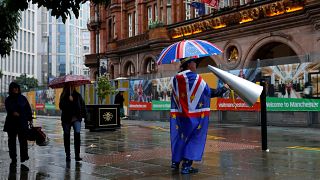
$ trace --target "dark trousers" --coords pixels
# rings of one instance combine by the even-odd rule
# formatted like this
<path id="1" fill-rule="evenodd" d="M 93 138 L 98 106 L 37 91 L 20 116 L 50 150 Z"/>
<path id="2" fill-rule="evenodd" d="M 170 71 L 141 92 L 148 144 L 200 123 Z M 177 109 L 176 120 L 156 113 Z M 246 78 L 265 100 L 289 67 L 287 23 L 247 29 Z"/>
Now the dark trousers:
<path id="1" fill-rule="evenodd" d="M 71 123 L 64 123 L 63 121 L 62 125 L 64 133 L 63 135 L 64 137 L 64 142 L 65 152 L 67 157 L 70 157 L 70 141 L 71 127 L 73 127 L 74 131 L 74 144 L 75 156 L 76 158 L 80 157 L 80 147 L 81 141 L 80 136 L 81 122 L 79 121 L 75 121 Z"/>
<path id="2" fill-rule="evenodd" d="M 16 139 L 18 135 L 18 137 L 20 148 L 20 156 L 21 160 L 29 159 L 28 158 L 28 144 L 26 136 L 26 132 L 24 131 L 12 130 L 14 131 L 11 131 L 7 132 L 8 136 L 8 141 L 9 155 L 12 160 L 16 160 L 17 156 L 16 147 Z"/>

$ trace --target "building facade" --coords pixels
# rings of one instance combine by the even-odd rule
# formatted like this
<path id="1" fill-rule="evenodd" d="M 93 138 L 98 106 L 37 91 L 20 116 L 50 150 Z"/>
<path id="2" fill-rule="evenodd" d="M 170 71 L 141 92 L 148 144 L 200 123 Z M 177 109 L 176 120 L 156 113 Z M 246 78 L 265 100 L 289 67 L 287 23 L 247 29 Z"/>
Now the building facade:
<path id="1" fill-rule="evenodd" d="M 86 27 L 89 17 L 89 3 L 84 4 L 81 8 L 80 14 L 78 19 L 73 18 L 67 20 L 66 24 L 63 24 L 61 20 L 51 16 L 50 12 L 48 12 L 46 8 L 39 8 L 30 2 L 27 10 L 21 12 L 21 20 L 19 24 L 19 30 L 11 51 L 10 55 L 0 59 L 0 68 L 3 73 L 3 77 L 1 78 L 0 91 L 2 93 L 7 93 L 9 84 L 18 77 L 24 74 L 28 77 L 32 77 L 38 80 L 38 85 L 47 85 L 48 80 L 51 78 L 66 74 L 88 74 L 88 68 L 84 66 L 84 54 L 89 53 L 89 33 Z M 49 63 L 49 72 L 48 69 L 48 61 Z"/>
<path id="2" fill-rule="evenodd" d="M 208 64 L 218 66 L 225 70 L 241 69 L 250 67 L 278 65 L 320 61 L 320 30 L 320 19 L 319 15 L 320 9 L 320 2 L 316 0 L 261 0 L 257 1 L 251 0 L 221 0 L 218 9 L 214 9 L 207 6 L 205 15 L 199 15 L 199 11 L 190 5 L 191 1 L 173 0 L 157 0 L 147 1 L 143 0 L 129 1 L 114 0 L 104 7 L 91 5 L 91 17 L 87 27 L 91 33 L 91 54 L 87 55 L 85 64 L 90 68 L 90 75 L 93 80 L 96 76 L 99 59 L 108 59 L 108 71 L 112 78 L 122 77 L 135 78 L 158 78 L 171 76 L 177 72 L 178 64 L 162 65 L 156 65 L 157 57 L 164 48 L 175 42 L 185 39 L 203 39 L 214 43 L 224 51 L 222 55 L 209 57 L 201 61 L 199 71 L 205 72 Z M 283 119 L 274 124 L 290 121 L 298 125 L 319 124 L 319 118 L 318 112 L 270 112 L 267 119 Z M 219 119 L 241 122 L 259 122 L 259 114 L 255 113 L 231 112 L 215 112 L 215 117 Z M 285 84 L 275 73 L 264 72 L 269 82 L 275 84 Z M 316 74 L 315 78 L 319 78 L 319 65 L 309 67 L 308 71 Z M 305 84 L 313 78 L 306 73 L 301 75 L 300 81 Z M 319 98 L 319 90 L 316 90 L 315 98 Z M 289 66 L 294 69 L 298 66 Z"/>
<path id="3" fill-rule="evenodd" d="M 19 30 L 15 41 L 11 50 L 10 55 L 0 59 L 0 68 L 3 72 L 3 76 L 1 79 L 1 85 L 0 87 L 1 93 L 7 93 L 10 82 L 11 82 L 22 74 L 24 74 L 28 77 L 32 77 L 37 79 L 41 76 L 38 73 L 36 68 L 38 64 L 37 43 L 37 30 L 36 25 L 38 17 L 37 16 L 37 6 L 33 4 L 29 4 L 29 8 L 21 13 L 21 20 L 19 24 Z"/>
<path id="4" fill-rule="evenodd" d="M 84 55 L 88 49 L 88 42 L 87 37 L 89 37 L 84 35 L 88 32 L 86 26 L 89 16 L 89 3 L 86 3 L 81 6 L 78 19 L 77 20 L 73 14 L 71 18 L 67 19 L 65 23 L 63 23 L 61 18 L 57 19 L 53 16 L 51 16 L 51 12 L 47 11 L 46 8 L 39 8 L 39 18 L 38 22 L 39 26 L 37 26 L 39 34 L 38 47 L 38 56 L 41 57 L 40 61 L 42 62 L 39 67 L 37 73 L 41 74 L 40 83 L 46 85 L 50 79 L 68 74 L 79 74 L 83 75 L 87 68 L 83 66 L 84 62 Z"/>

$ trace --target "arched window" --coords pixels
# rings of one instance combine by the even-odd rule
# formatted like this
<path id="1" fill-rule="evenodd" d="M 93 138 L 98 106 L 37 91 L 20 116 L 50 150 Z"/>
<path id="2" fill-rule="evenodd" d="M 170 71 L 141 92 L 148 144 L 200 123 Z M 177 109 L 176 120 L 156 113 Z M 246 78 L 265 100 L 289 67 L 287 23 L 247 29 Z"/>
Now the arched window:
<path id="1" fill-rule="evenodd" d="M 152 59 L 148 59 L 146 63 L 146 67 L 145 70 L 146 68 L 146 73 L 152 73 L 156 71 L 156 64 L 154 60 Z"/>
<path id="2" fill-rule="evenodd" d="M 133 63 L 131 62 L 129 62 L 126 67 L 125 72 L 126 76 L 133 76 L 135 73 L 135 68 Z"/>
<path id="3" fill-rule="evenodd" d="M 112 64 L 110 67 L 110 79 L 114 79 L 115 76 L 114 71 L 114 66 Z"/>

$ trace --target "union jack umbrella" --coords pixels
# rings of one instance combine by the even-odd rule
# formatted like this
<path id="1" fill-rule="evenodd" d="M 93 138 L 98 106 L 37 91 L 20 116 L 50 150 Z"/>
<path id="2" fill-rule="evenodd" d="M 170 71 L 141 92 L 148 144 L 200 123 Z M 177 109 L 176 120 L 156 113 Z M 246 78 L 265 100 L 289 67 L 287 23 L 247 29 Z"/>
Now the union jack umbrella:
<path id="1" fill-rule="evenodd" d="M 66 75 L 64 76 L 58 77 L 49 82 L 49 87 L 52 88 L 62 88 L 67 84 L 74 86 L 80 86 L 85 84 L 89 84 L 91 83 L 90 79 L 82 75 Z"/>
<path id="2" fill-rule="evenodd" d="M 217 55 L 221 54 L 222 52 L 218 47 L 211 43 L 207 41 L 203 40 L 183 40 L 173 44 L 166 48 L 161 52 L 157 61 L 158 65 L 163 64 L 169 64 L 175 62 L 179 62 L 180 59 L 187 58 L 199 58 L 208 56 Z"/>

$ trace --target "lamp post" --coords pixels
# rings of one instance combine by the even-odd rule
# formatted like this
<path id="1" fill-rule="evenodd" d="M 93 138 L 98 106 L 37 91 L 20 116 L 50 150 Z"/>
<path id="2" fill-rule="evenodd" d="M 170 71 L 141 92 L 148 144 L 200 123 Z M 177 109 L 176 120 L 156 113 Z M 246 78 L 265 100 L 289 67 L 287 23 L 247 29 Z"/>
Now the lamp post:
<path id="1" fill-rule="evenodd" d="M 100 17 L 99 6 L 97 3 L 95 6 L 95 23 L 97 23 L 96 30 L 95 28 L 96 32 L 96 47 L 97 63 L 97 71 L 96 80 L 97 80 L 100 74 L 99 67 L 100 69 L 100 57 L 99 52 L 100 54 L 99 49 L 100 49 L 99 45 L 100 41 L 99 43 L 100 33 L 99 35 L 100 27 Z"/>
<path id="2" fill-rule="evenodd" d="M 49 84 L 50 71 L 49 66 L 49 37 L 50 39 L 49 35 L 46 35 L 42 37 L 47 39 L 47 70 L 48 68 L 47 77 L 47 87 Z"/>

